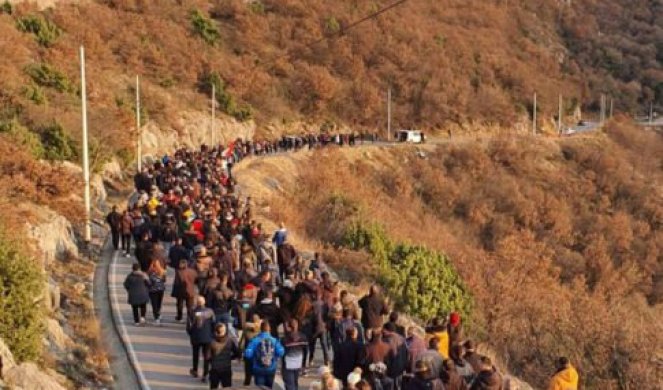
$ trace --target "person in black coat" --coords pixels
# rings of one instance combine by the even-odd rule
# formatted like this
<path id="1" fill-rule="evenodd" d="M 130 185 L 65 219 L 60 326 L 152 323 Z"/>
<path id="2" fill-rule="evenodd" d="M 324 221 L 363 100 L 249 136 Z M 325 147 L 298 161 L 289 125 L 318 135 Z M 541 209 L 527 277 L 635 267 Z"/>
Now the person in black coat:
<path id="1" fill-rule="evenodd" d="M 179 266 L 180 260 L 186 260 L 187 264 L 191 263 L 191 258 L 188 250 L 182 243 L 182 238 L 177 238 L 174 245 L 170 248 L 168 255 L 169 261 L 169 266 L 174 269 L 177 269 Z"/>
<path id="2" fill-rule="evenodd" d="M 213 329 L 215 321 L 215 316 L 213 311 L 205 306 L 205 298 L 200 295 L 197 299 L 197 305 L 193 311 L 192 315 L 188 318 L 187 325 L 187 331 L 190 337 L 190 341 L 192 346 L 192 360 L 193 366 L 189 373 L 194 377 L 198 377 L 198 372 L 199 356 L 202 351 L 204 361 L 203 366 L 203 375 L 201 378 L 202 382 L 206 382 L 209 369 L 209 350 L 213 335 Z"/>
<path id="3" fill-rule="evenodd" d="M 131 306 L 135 325 L 137 326 L 145 323 L 146 306 L 149 301 L 149 280 L 146 274 L 141 271 L 139 263 L 134 263 L 132 266 L 132 271 L 126 278 L 124 282 L 124 287 L 128 293 L 128 302 Z"/>
<path id="4" fill-rule="evenodd" d="M 333 365 L 333 373 L 334 377 L 341 379 L 346 386 L 347 384 L 347 377 L 354 369 L 356 367 L 362 364 L 364 347 L 359 338 L 359 333 L 356 327 L 346 329 L 346 336 L 344 341 L 340 343 L 334 356 Z"/>
<path id="5" fill-rule="evenodd" d="M 249 317 L 252 317 L 252 314 L 257 314 L 262 320 L 266 321 L 270 324 L 272 337 L 278 338 L 278 327 L 283 321 L 280 309 L 273 300 L 273 292 L 269 289 L 265 294 L 265 298 L 256 304 L 249 314 Z"/>
<path id="6" fill-rule="evenodd" d="M 154 252 L 154 245 L 149 239 L 149 233 L 143 233 L 140 241 L 136 243 L 135 255 L 137 260 L 140 265 L 141 271 L 146 272 L 149 268 Z"/>
<path id="7" fill-rule="evenodd" d="M 122 216 L 117 210 L 117 206 L 113 206 L 111 212 L 107 215 L 106 220 L 111 229 L 112 243 L 114 250 L 118 250 L 119 246 L 121 227 Z"/>
<path id="8" fill-rule="evenodd" d="M 241 357 L 240 349 L 236 340 L 228 334 L 226 325 L 222 323 L 215 324 L 214 338 L 210 344 L 209 360 L 210 370 L 209 375 L 210 385 L 210 389 L 217 389 L 220 383 L 223 388 L 232 387 L 232 360 L 237 359 Z"/>
<path id="9" fill-rule="evenodd" d="M 383 324 L 383 320 L 382 316 L 388 314 L 388 306 L 380 293 L 377 285 L 372 285 L 369 291 L 369 294 L 360 299 L 358 303 L 362 311 L 361 322 L 365 329 L 370 329 L 381 328 Z"/>

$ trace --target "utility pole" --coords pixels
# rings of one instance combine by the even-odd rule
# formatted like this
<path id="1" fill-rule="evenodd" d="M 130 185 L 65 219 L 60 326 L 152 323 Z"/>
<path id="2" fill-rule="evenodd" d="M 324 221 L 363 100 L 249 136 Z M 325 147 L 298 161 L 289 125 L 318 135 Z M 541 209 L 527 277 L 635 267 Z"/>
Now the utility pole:
<path id="1" fill-rule="evenodd" d="M 614 100 L 612 97 L 610 100 L 609 117 L 610 118 L 614 117 L 613 116 L 613 109 L 614 105 L 613 107 Z"/>
<path id="2" fill-rule="evenodd" d="M 537 122 L 537 95 L 538 94 L 534 93 L 533 100 L 533 111 L 532 134 L 535 135 L 537 134 L 537 128 L 536 130 Z"/>
<path id="3" fill-rule="evenodd" d="M 140 90 L 139 77 L 137 74 L 136 79 L 136 122 L 137 138 L 138 136 L 137 143 L 137 169 L 138 173 L 142 172 L 142 133 L 141 129 L 140 106 Z"/>
<path id="4" fill-rule="evenodd" d="M 603 124 L 605 120 L 606 102 L 605 95 L 601 94 L 600 101 L 600 117 L 599 119 L 600 125 L 604 125 Z"/>
<path id="5" fill-rule="evenodd" d="M 387 100 L 387 140 L 389 143 L 391 136 L 391 85 L 388 89 Z"/>
<path id="6" fill-rule="evenodd" d="M 88 137 L 87 114 L 86 88 L 85 59 L 84 47 L 80 46 L 80 64 L 81 86 L 81 100 L 82 122 L 82 143 L 84 188 L 85 217 L 84 240 L 88 244 L 91 240 L 91 217 L 90 186 L 89 160 L 88 151 Z"/>
<path id="7" fill-rule="evenodd" d="M 211 126 L 211 141 L 213 149 L 216 145 L 215 121 L 215 109 L 216 101 L 215 94 L 216 96 L 215 86 L 213 82 L 212 85 L 212 100 L 211 117 L 212 121 Z"/>
<path id="8" fill-rule="evenodd" d="M 563 97 L 561 93 L 559 95 L 558 114 L 558 133 L 561 134 L 563 125 L 562 123 L 563 107 Z"/>

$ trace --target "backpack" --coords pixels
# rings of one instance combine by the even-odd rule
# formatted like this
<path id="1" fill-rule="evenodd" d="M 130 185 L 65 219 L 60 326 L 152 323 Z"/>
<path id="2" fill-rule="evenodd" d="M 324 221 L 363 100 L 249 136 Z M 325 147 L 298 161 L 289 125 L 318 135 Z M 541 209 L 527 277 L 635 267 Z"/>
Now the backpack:
<path id="1" fill-rule="evenodd" d="M 274 343 L 268 338 L 263 338 L 260 342 L 257 350 L 258 354 L 257 359 L 258 365 L 263 368 L 271 368 L 274 358 Z"/>

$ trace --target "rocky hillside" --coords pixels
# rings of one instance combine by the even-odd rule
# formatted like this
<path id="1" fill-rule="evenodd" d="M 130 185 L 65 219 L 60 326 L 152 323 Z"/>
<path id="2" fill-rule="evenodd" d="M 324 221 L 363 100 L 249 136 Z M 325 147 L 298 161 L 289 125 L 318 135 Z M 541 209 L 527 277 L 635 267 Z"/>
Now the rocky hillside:
<path id="1" fill-rule="evenodd" d="M 209 135 L 211 123 L 207 118 L 212 83 L 216 85 L 219 110 L 226 115 L 214 126 L 230 137 L 238 122 L 258 123 L 258 134 L 344 125 L 373 132 L 384 128 L 386 90 L 393 90 L 395 127 L 419 126 L 428 129 L 447 129 L 474 123 L 511 124 L 527 119 L 533 93 L 537 91 L 542 128 L 550 124 L 557 111 L 558 94 L 565 96 L 565 115 L 571 116 L 578 109 L 596 110 L 601 92 L 615 99 L 615 110 L 633 114 L 643 111 L 652 101 L 659 109 L 663 104 L 661 57 L 663 34 L 659 2 L 615 0 L 603 2 L 587 0 L 486 1 L 482 0 L 409 0 L 360 24 L 353 23 L 388 6 L 391 1 L 355 2 L 331 2 L 319 0 L 273 0 L 163 1 L 106 0 L 102 1 L 61 1 L 54 7 L 40 8 L 30 2 L 5 2 L 0 11 L 0 72 L 0 123 L 14 119 L 48 144 L 51 133 L 61 131 L 75 147 L 79 138 L 78 47 L 82 43 L 87 49 L 90 120 L 95 161 L 103 161 L 117 152 L 130 162 L 136 135 L 133 126 L 135 74 L 142 75 L 143 119 L 167 134 L 186 134 L 192 125 Z M 73 159 L 76 154 L 59 151 L 47 157 Z"/>
<path id="2" fill-rule="evenodd" d="M 517 375 L 538 388 L 544 387 L 559 354 L 567 355 L 579 368 L 584 389 L 656 389 L 662 378 L 663 339 L 660 319 L 663 315 L 662 243 L 663 181 L 663 138 L 615 121 L 602 133 L 586 137 L 552 140 L 511 137 L 460 140 L 421 148 L 370 148 L 309 153 L 257 161 L 247 168 L 265 174 L 243 179 L 264 203 L 272 206 L 262 211 L 274 221 L 284 221 L 299 240 L 319 247 L 338 271 L 357 286 L 376 279 L 385 280 L 384 270 L 374 253 L 356 252 L 347 234 L 356 235 L 356 225 L 378 224 L 390 241 L 424 246 L 429 252 L 445 254 L 472 296 L 470 335 L 493 348 L 502 363 Z M 449 283 L 437 292 L 436 306 L 450 299 Z M 442 262 L 426 271 L 429 276 L 447 266 Z M 433 287 L 430 277 L 420 277 L 419 284 Z M 425 313 L 410 304 L 406 313 Z M 393 297 L 399 303 L 401 292 L 408 295 L 407 286 Z M 428 261 L 418 260 L 421 267 L 431 267 Z M 416 297 L 430 293 L 420 287 Z"/>

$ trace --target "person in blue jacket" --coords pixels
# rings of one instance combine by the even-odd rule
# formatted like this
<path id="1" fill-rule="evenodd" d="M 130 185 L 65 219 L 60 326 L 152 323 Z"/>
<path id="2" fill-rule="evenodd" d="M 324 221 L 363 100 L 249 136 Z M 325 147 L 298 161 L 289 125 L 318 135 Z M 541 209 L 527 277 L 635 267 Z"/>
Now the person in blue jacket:
<path id="1" fill-rule="evenodd" d="M 277 362 L 284 354 L 284 348 L 278 339 L 271 336 L 269 322 L 263 321 L 260 327 L 260 332 L 256 337 L 252 339 L 245 351 L 245 358 L 251 362 L 252 373 L 255 379 L 255 385 L 267 388 L 272 388 L 277 368 Z"/>

